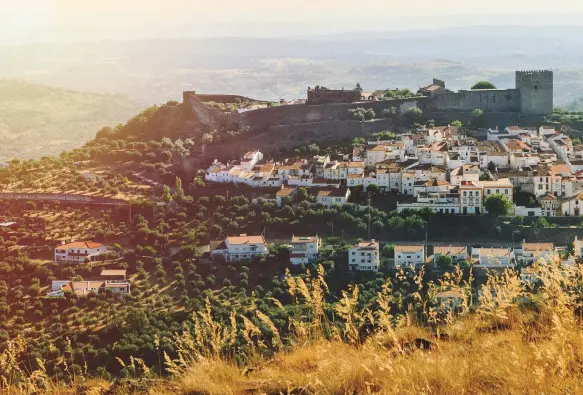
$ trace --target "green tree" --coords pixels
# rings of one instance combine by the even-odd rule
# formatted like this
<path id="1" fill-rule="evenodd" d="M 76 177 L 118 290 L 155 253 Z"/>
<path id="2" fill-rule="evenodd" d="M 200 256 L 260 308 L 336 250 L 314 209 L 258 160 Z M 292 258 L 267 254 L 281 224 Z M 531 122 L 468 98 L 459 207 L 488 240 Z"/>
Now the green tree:
<path id="1" fill-rule="evenodd" d="M 459 128 L 463 126 L 463 125 L 462 121 L 458 120 L 455 120 L 450 123 L 450 126 L 454 127 L 458 127 Z"/>
<path id="2" fill-rule="evenodd" d="M 500 216 L 506 215 L 510 213 L 512 209 L 513 205 L 512 204 L 507 197 L 501 194 L 492 194 L 485 200 L 484 205 L 487 210 L 491 215 Z"/>
<path id="3" fill-rule="evenodd" d="M 182 186 L 182 182 L 180 177 L 176 177 L 175 187 L 175 191 L 174 196 L 175 200 L 179 202 L 184 198 L 184 191 Z"/>
<path id="4" fill-rule="evenodd" d="M 376 196 L 380 194 L 380 188 L 375 184 L 369 184 L 366 188 L 367 193 L 372 196 Z"/>
<path id="5" fill-rule="evenodd" d="M 307 199 L 308 195 L 307 189 L 303 187 L 299 187 L 297 190 L 297 197 L 298 201 L 303 201 Z"/>
<path id="6" fill-rule="evenodd" d="M 163 186 L 162 199 L 167 203 L 168 203 L 172 201 L 172 196 L 170 192 L 170 188 L 166 185 Z"/>
<path id="7" fill-rule="evenodd" d="M 451 269 L 453 266 L 453 261 L 451 257 L 452 256 L 441 254 L 437 259 L 437 265 L 440 269 L 444 270 Z"/>
<path id="8" fill-rule="evenodd" d="M 357 82 L 355 87 L 354 90 L 359 92 L 363 92 L 363 90 L 360 83 L 358 82 Z"/>
<path id="9" fill-rule="evenodd" d="M 387 118 L 388 118 L 392 117 L 396 115 L 397 111 L 396 107 L 392 106 L 392 107 L 385 109 L 382 111 L 382 115 Z"/>
<path id="10" fill-rule="evenodd" d="M 360 137 L 355 137 L 354 139 L 353 137 L 352 145 L 356 147 L 364 145 L 366 141 L 364 138 Z"/>
<path id="11" fill-rule="evenodd" d="M 486 89 L 497 89 L 495 85 L 488 81 L 480 81 L 470 88 L 473 90 Z"/>
<path id="12" fill-rule="evenodd" d="M 415 108 L 411 108 L 404 113 L 403 117 L 404 121 L 407 126 L 411 126 L 415 123 L 417 123 L 421 120 L 422 116 L 423 115 L 422 110 L 417 107 L 413 107 Z"/>

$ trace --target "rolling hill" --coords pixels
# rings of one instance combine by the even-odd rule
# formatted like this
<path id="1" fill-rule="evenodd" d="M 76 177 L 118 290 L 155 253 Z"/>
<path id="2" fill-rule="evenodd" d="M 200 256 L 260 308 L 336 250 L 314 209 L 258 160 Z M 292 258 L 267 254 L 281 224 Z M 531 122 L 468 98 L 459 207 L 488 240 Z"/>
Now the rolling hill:
<path id="1" fill-rule="evenodd" d="M 113 125 L 128 119 L 132 115 L 140 110 L 140 106 L 120 96 L 81 92 L 12 80 L 0 80 L 0 152 L 0 160 L 7 160 L 15 158 L 36 158 L 47 155 L 56 155 L 61 152 L 81 145 L 89 139 L 94 137 L 97 130 L 106 125 Z"/>

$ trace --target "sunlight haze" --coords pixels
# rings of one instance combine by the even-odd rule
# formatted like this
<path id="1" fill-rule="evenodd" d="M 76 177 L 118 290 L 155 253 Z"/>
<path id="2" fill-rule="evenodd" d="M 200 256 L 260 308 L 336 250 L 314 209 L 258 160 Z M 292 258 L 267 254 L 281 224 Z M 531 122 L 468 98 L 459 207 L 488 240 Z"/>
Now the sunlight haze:
<path id="1" fill-rule="evenodd" d="M 0 15 L 0 44 L 17 44 L 50 41 L 82 41 L 86 40 L 164 38 L 214 36 L 280 36 L 322 34 L 357 31 L 376 31 L 447 27 L 469 25 L 498 25 L 502 24 L 539 25 L 565 24 L 580 25 L 580 14 L 583 10 L 583 3 L 569 0 L 550 2 L 535 2 L 523 0 L 504 1 L 500 0 L 479 3 L 462 0 L 450 0 L 438 2 L 423 0 L 402 4 L 378 0 L 368 0 L 363 2 L 322 0 L 314 1 L 300 0 L 293 2 L 268 3 L 260 0 L 239 1 L 227 0 L 213 2 L 203 1 L 173 0 L 150 2 L 130 0 L 121 1 L 25 0 L 0 0 L 0 5 L 4 11 Z M 569 14 L 554 14 L 559 10 L 569 10 Z"/>

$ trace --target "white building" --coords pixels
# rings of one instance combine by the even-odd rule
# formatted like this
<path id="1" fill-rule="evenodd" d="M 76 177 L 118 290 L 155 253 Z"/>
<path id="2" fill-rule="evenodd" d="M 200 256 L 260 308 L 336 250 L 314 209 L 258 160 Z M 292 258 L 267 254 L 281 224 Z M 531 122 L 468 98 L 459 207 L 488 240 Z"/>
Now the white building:
<path id="1" fill-rule="evenodd" d="M 248 236 L 244 233 L 239 236 L 234 236 L 228 237 L 210 252 L 211 256 L 215 258 L 220 257 L 228 262 L 247 261 L 259 257 L 267 255 L 268 251 L 267 245 L 263 236 L 262 235 L 254 236 Z"/>
<path id="2" fill-rule="evenodd" d="M 486 268 L 503 268 L 515 266 L 516 262 L 514 251 L 510 248 L 472 248 L 472 259 L 477 258 L 477 263 L 474 264 L 475 267 Z"/>
<path id="3" fill-rule="evenodd" d="M 374 240 L 359 243 L 349 250 L 348 255 L 348 263 L 350 270 L 369 271 L 373 271 L 375 272 L 379 270 L 380 264 L 379 243 Z"/>
<path id="4" fill-rule="evenodd" d="M 88 241 L 80 241 L 61 245 L 55 248 L 54 257 L 55 262 L 60 263 L 70 262 L 71 263 L 82 263 L 91 261 L 107 252 L 107 248 L 104 244 Z"/>
<path id="5" fill-rule="evenodd" d="M 440 256 L 447 256 L 451 258 L 453 263 L 462 261 L 466 261 L 468 257 L 468 251 L 466 246 L 456 245 L 451 245 L 447 246 L 434 246 L 433 250 L 434 258 L 434 264 L 436 267 Z"/>
<path id="6" fill-rule="evenodd" d="M 346 204 L 350 196 L 350 190 L 347 188 L 332 188 L 318 191 L 316 198 L 316 202 L 321 204 L 327 207 L 331 207 L 333 205 L 341 205 Z"/>
<path id="7" fill-rule="evenodd" d="M 250 151 L 252 152 L 247 152 L 243 157 L 241 161 L 241 167 L 244 169 L 248 170 L 252 170 L 255 165 L 260 161 L 263 159 L 263 154 L 259 151 Z"/>
<path id="8" fill-rule="evenodd" d="M 60 280 L 56 280 L 52 282 L 51 289 L 46 295 L 50 297 L 62 297 L 68 292 L 73 293 L 79 296 L 84 296 L 93 293 L 101 293 L 109 291 L 115 294 L 131 294 L 131 283 L 127 280 L 108 280 L 104 281 L 100 280 L 78 281 Z"/>
<path id="9" fill-rule="evenodd" d="M 397 211 L 400 212 L 407 210 L 416 211 L 430 208 L 434 213 L 453 214 L 460 214 L 460 204 L 459 193 L 455 192 L 449 193 L 422 193 L 417 196 L 417 202 L 405 203 L 397 202 Z"/>
<path id="10" fill-rule="evenodd" d="M 301 237 L 296 236 L 292 236 L 290 255 L 290 264 L 295 265 L 306 264 L 315 261 L 319 253 L 321 243 L 321 239 L 317 236 Z"/>
<path id="11" fill-rule="evenodd" d="M 550 262 L 553 258 L 555 254 L 554 249 L 554 243 L 527 243 L 523 241 L 522 245 L 521 250 L 517 250 L 517 253 L 521 252 L 521 259 L 522 263 L 527 264 L 532 264 L 536 262 L 541 259 Z"/>
<path id="12" fill-rule="evenodd" d="M 398 245 L 394 247 L 394 256 L 395 267 L 402 267 L 412 265 L 416 267 L 420 267 L 424 264 L 425 260 L 425 247 L 422 245 Z"/>
<path id="13" fill-rule="evenodd" d="M 472 182 L 461 181 L 462 182 L 459 188 L 460 192 L 460 210 L 461 214 L 480 214 L 484 212 L 483 203 L 483 188 L 479 186 Z"/>

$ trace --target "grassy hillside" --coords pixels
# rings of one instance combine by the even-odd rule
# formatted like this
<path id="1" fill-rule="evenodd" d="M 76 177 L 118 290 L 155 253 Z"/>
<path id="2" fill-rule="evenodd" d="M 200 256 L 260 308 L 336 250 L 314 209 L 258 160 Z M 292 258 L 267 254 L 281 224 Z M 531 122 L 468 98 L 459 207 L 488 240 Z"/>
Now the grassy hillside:
<path id="1" fill-rule="evenodd" d="M 97 130 L 104 126 L 113 125 L 126 120 L 141 109 L 138 105 L 118 96 L 78 92 L 12 80 L 0 80 L 0 151 L 0 161 L 15 158 L 32 158 L 58 154 L 63 151 L 79 146 L 89 139 L 94 137 Z"/>
<path id="2" fill-rule="evenodd" d="M 42 368 L 28 376 L 15 370 L 8 354 L 4 354 L 6 375 L 13 373 L 18 387 L 32 392 L 44 387 L 53 393 L 164 394 L 491 394 L 582 394 L 583 332 L 581 328 L 581 267 L 560 267 L 557 263 L 535 265 L 539 281 L 535 287 L 525 284 L 511 271 L 491 276 L 481 288 L 477 298 L 472 290 L 472 277 L 463 281 L 460 271 L 444 275 L 438 285 L 429 283 L 417 290 L 405 291 L 420 280 L 418 274 L 402 272 L 393 279 L 382 281 L 374 301 L 362 303 L 362 287 L 355 285 L 333 301 L 323 277 L 287 277 L 288 291 L 292 301 L 284 305 L 271 298 L 272 309 L 256 308 L 255 300 L 245 306 L 234 303 L 229 318 L 223 318 L 209 302 L 171 340 L 173 357 L 167 354 L 160 358 L 171 378 L 156 377 L 160 365 L 149 369 L 138 356 L 120 362 L 126 371 L 126 379 L 114 382 L 102 379 L 83 380 L 80 375 L 72 385 L 53 381 Z M 450 303 L 436 303 L 435 296 L 439 290 L 458 290 L 461 299 L 454 309 Z M 12 355 L 24 354 L 27 344 L 20 338 L 11 343 Z M 151 345 L 157 351 L 160 343 L 157 337 Z M 239 301 L 242 296 L 236 295 L 232 301 Z"/>

